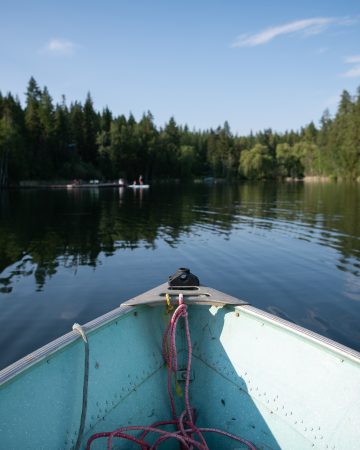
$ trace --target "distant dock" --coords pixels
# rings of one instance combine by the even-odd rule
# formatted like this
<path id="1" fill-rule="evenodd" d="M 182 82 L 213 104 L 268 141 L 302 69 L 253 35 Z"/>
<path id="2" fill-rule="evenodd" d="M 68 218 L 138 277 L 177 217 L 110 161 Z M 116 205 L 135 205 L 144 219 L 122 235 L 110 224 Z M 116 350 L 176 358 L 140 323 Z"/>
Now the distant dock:
<path id="1" fill-rule="evenodd" d="M 22 183 L 17 186 L 9 186 L 10 189 L 87 189 L 110 188 L 123 188 L 127 186 L 126 184 L 116 182 L 92 183 L 53 183 L 55 184 L 49 183 L 41 183 L 32 182 L 28 183 Z"/>
<path id="2" fill-rule="evenodd" d="M 113 183 L 83 183 L 81 184 L 77 184 L 57 185 L 51 185 L 51 188 L 58 188 L 77 189 L 86 189 L 101 188 L 126 187 L 126 185 L 125 184 Z"/>

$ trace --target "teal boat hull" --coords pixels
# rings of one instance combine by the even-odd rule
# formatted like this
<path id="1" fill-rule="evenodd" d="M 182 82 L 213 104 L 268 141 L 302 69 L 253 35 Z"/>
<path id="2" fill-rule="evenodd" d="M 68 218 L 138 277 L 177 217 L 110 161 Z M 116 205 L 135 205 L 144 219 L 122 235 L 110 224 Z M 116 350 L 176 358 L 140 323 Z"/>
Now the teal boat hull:
<path id="1" fill-rule="evenodd" d="M 191 403 L 196 409 L 198 427 L 215 427 L 240 436 L 252 442 L 260 449 L 355 449 L 360 447 L 360 354 L 350 349 L 249 305 L 242 301 L 202 286 L 198 291 L 183 291 L 188 308 L 193 354 L 190 389 Z M 167 373 L 161 351 L 162 337 L 169 317 L 166 313 L 165 292 L 170 293 L 174 302 L 178 293 L 162 285 L 84 326 L 89 344 L 89 365 L 86 419 L 80 448 L 85 448 L 88 438 L 94 433 L 113 430 L 123 425 L 150 425 L 156 421 L 169 419 L 171 415 L 167 390 Z M 83 406 L 85 346 L 79 332 L 73 331 L 0 372 L 0 449 L 74 449 L 77 442 Z M 222 436 L 210 434 L 206 438 L 211 449 L 239 449 L 245 447 Z M 181 371 L 185 366 L 185 340 L 179 336 L 179 384 L 182 388 Z M 116 440 L 116 448 L 139 448 L 134 444 Z M 92 449 L 106 449 L 106 439 L 93 442 Z M 183 399 L 180 394 L 176 399 L 180 409 Z M 174 448 L 174 444 L 166 444 L 161 448 Z"/>

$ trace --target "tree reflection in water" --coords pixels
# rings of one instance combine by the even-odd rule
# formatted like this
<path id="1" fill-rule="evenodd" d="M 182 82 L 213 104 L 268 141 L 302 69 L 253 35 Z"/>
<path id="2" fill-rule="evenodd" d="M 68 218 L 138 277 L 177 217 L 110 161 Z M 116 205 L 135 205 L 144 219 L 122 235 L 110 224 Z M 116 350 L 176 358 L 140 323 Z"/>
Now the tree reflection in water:
<path id="1" fill-rule="evenodd" d="M 334 248 L 338 253 L 337 269 L 359 274 L 360 244 L 360 191 L 359 185 L 347 184 L 280 184 L 265 183 L 261 184 L 225 185 L 206 186 L 202 185 L 162 185 L 145 192 L 120 189 L 104 189 L 51 191 L 33 190 L 1 192 L 0 250 L 1 293 L 11 293 L 13 278 L 34 276 L 38 289 L 42 289 L 47 279 L 55 274 L 60 266 L 74 269 L 80 266 L 97 267 L 100 254 L 111 256 L 122 249 L 135 249 L 139 247 L 155 250 L 159 240 L 174 248 L 180 246 L 184 236 L 191 234 L 201 236 L 202 231 L 207 230 L 230 239 L 233 232 L 240 232 L 244 228 L 275 230 L 291 237 Z"/>
<path id="2" fill-rule="evenodd" d="M 74 322 L 84 323 L 116 307 L 120 302 L 163 282 L 177 267 L 189 265 L 203 283 L 233 295 L 245 298 L 254 305 L 354 348 L 360 350 L 360 213 L 359 204 L 360 184 L 283 184 L 259 183 L 253 184 L 177 185 L 173 184 L 154 186 L 145 192 L 126 189 L 58 190 L 54 191 L 32 190 L 1 192 L 0 197 L 0 330 L 0 368 L 70 330 Z"/>

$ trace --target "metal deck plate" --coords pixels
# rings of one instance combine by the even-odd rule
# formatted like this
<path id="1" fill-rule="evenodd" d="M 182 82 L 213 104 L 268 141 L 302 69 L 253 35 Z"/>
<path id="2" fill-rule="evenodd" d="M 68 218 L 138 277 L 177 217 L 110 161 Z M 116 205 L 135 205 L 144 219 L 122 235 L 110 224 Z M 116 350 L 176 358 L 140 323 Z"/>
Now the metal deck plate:
<path id="1" fill-rule="evenodd" d="M 169 294 L 171 303 L 177 304 L 179 294 L 183 294 L 185 303 L 191 304 L 217 305 L 222 306 L 227 304 L 234 305 L 247 305 L 249 303 L 241 299 L 236 298 L 229 295 L 208 287 L 202 286 L 179 289 L 169 287 L 167 283 L 164 284 L 133 298 L 123 303 L 126 306 L 149 305 L 157 305 L 166 302 L 166 294 Z"/>

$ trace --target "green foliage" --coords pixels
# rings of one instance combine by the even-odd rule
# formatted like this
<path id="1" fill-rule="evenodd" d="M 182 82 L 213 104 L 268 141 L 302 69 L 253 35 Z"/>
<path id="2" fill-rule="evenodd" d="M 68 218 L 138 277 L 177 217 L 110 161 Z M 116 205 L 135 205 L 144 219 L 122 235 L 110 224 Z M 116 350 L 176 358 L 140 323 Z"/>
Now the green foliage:
<path id="1" fill-rule="evenodd" d="M 276 159 L 278 170 L 278 175 L 282 177 L 287 177 L 298 178 L 303 177 L 304 171 L 304 167 L 300 158 L 293 146 L 292 146 L 287 143 L 277 144 L 276 151 Z"/>
<path id="2" fill-rule="evenodd" d="M 293 146 L 293 152 L 294 156 L 299 162 L 304 169 L 303 173 L 310 176 L 321 175 L 321 168 L 320 164 L 321 160 L 319 147 L 315 144 L 311 142 L 306 141 L 302 141 L 297 143 Z"/>
<path id="3" fill-rule="evenodd" d="M 249 179 L 265 179 L 273 177 L 274 173 L 274 162 L 270 150 L 267 146 L 260 144 L 256 144 L 253 148 L 249 150 L 245 150 L 241 153 L 240 160 L 239 171 L 242 176 Z"/>
<path id="4" fill-rule="evenodd" d="M 26 179 L 39 180 L 61 178 L 98 178 L 109 179 L 126 178 L 131 182 L 142 174 L 145 180 L 160 178 L 172 179 L 177 178 L 188 179 L 201 176 L 214 176 L 228 179 L 238 177 L 252 179 L 264 179 L 278 177 L 324 176 L 360 179 L 360 88 L 353 98 L 346 90 L 342 93 L 338 110 L 333 119 L 326 110 L 320 120 L 318 129 L 313 122 L 296 132 L 292 130 L 279 134 L 270 129 L 243 136 L 233 135 L 227 122 L 221 127 L 204 131 L 190 130 L 187 125 L 181 127 L 172 116 L 163 127 L 156 127 L 151 112 L 144 113 L 138 123 L 133 115 L 115 117 L 107 107 L 100 113 L 95 110 L 90 92 L 83 103 L 77 101 L 67 106 L 64 96 L 59 104 L 54 104 L 47 88 L 40 88 L 33 77 L 27 87 L 25 108 L 10 94 L 3 96 L 0 92 L 0 186 Z"/>
<path id="5" fill-rule="evenodd" d="M 83 144 L 82 151 L 80 155 L 84 161 L 89 163 L 96 164 L 98 155 L 97 150 L 96 138 L 100 128 L 99 118 L 93 107 L 93 102 L 90 93 L 88 93 L 83 109 Z"/>
<path id="6" fill-rule="evenodd" d="M 329 132 L 329 139 L 325 148 L 328 154 L 331 158 L 331 163 L 330 167 L 333 174 L 345 178 L 356 179 L 360 174 L 359 155 L 360 157 L 360 140 L 359 131 L 360 119 L 359 96 L 354 101 L 348 92 L 344 91 L 342 94 L 338 110 Z"/>
<path id="7" fill-rule="evenodd" d="M 25 163 L 24 158 L 24 149 L 22 137 L 24 128 L 23 121 L 23 116 L 19 102 L 10 95 L 4 99 L 0 97 L 0 109 L 1 113 L 0 118 L 0 186 L 5 186 L 9 184 L 9 182 L 13 182 L 20 178 L 21 174 L 25 172 L 24 167 Z"/>
<path id="8" fill-rule="evenodd" d="M 182 145 L 179 150 L 179 158 L 180 174 L 179 174 L 181 178 L 192 178 L 193 174 L 193 169 L 195 161 L 195 156 L 194 147 L 187 145 Z"/>

